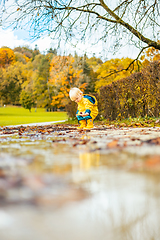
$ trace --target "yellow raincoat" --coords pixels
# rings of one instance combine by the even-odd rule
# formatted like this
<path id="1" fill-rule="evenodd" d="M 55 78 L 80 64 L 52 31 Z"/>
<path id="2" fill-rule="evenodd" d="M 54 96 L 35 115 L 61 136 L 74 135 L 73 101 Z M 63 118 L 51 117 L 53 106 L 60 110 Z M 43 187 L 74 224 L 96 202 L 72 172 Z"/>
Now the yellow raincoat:
<path id="1" fill-rule="evenodd" d="M 90 115 L 86 117 L 82 117 L 85 119 L 90 119 L 92 118 L 94 120 L 98 114 L 98 106 L 96 98 L 94 96 L 86 94 L 84 94 L 80 102 L 78 102 L 78 109 L 76 114 L 81 113 L 79 112 L 87 113 Z"/>

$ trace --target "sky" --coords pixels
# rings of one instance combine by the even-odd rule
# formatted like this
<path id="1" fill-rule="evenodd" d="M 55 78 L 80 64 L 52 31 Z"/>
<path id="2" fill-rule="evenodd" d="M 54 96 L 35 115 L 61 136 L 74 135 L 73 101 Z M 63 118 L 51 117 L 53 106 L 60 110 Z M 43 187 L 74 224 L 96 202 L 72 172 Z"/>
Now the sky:
<path id="1" fill-rule="evenodd" d="M 33 41 L 29 35 L 29 31 L 28 33 L 27 30 L 19 29 L 14 30 L 10 28 L 5 29 L 0 26 L 0 47 L 5 46 L 12 48 L 12 49 L 16 47 L 21 46 L 19 47 L 27 46 L 32 49 L 33 49 L 37 46 L 41 53 L 44 53 L 51 48 L 57 50 L 58 54 L 63 55 L 73 54 L 76 52 L 79 56 L 83 56 L 86 53 L 88 57 L 96 56 L 100 58 L 104 61 L 109 60 L 113 58 L 120 58 L 124 57 L 124 58 L 128 57 L 134 59 L 137 57 L 140 50 L 132 45 L 127 45 L 122 48 L 114 55 L 111 46 L 114 41 L 114 36 L 109 36 L 109 32 L 107 32 L 107 42 L 105 46 L 100 40 L 96 46 L 90 44 L 93 38 L 89 39 L 85 43 L 79 42 L 75 49 L 72 45 L 68 43 L 62 42 L 60 49 L 58 49 L 58 43 L 54 40 L 53 40 L 48 36 L 42 37 Z M 13 11 L 12 7 L 15 8 L 14 4 L 16 0 L 9 0 L 5 2 L 6 9 L 5 13 L 1 16 L 5 15 L 6 19 L 8 15 Z M 112 1 L 107 0 L 113 9 L 116 7 L 118 0 Z M 103 34 L 104 29 L 99 28 L 99 34 L 96 32 L 95 36 L 96 40 L 99 39 L 99 35 L 102 31 Z M 119 37 L 123 40 L 122 44 L 126 44 L 127 38 L 123 35 Z M 16 11 L 15 15 L 8 18 L 12 18 L 17 17 L 20 11 Z M 5 1 L 0 0 L 0 6 L 2 6 L 1 2 Z M 136 40 L 135 37 L 134 35 L 132 40 Z M 24 22 L 22 26 L 25 26 Z M 5 21 L 4 22 L 6 26 L 7 26 Z M 77 29 L 80 31 L 80 28 Z M 77 35 L 79 35 L 79 31 Z"/>
<path id="2" fill-rule="evenodd" d="M 47 37 L 40 39 L 35 40 L 37 41 L 32 41 L 29 39 L 29 35 L 23 30 L 17 30 L 7 29 L 5 30 L 0 27 L 0 47 L 5 46 L 12 48 L 12 49 L 19 46 L 28 46 L 34 49 L 35 45 L 37 45 L 40 51 L 43 52 L 52 47 L 52 42 L 50 38 L 48 37 Z"/>
<path id="3" fill-rule="evenodd" d="M 48 36 L 46 36 L 42 38 L 34 40 L 30 40 L 29 33 L 28 35 L 27 31 L 21 29 L 17 30 L 7 29 L 2 29 L 2 27 L 0 27 L 0 47 L 6 46 L 11 48 L 12 49 L 19 46 L 28 46 L 32 49 L 34 49 L 36 44 L 41 53 L 46 53 L 46 51 L 52 47 L 57 49 L 57 42 L 55 42 Z M 111 54 L 113 53 L 108 53 L 103 45 L 100 41 L 96 47 L 91 46 L 88 41 L 88 43 L 79 43 L 76 48 L 68 44 L 64 44 L 62 43 L 60 50 L 59 49 L 58 54 L 64 55 L 71 54 L 69 53 L 74 54 L 75 52 L 80 56 L 84 55 L 86 53 L 88 57 L 92 57 L 94 54 L 96 57 L 103 58 L 103 60 L 105 60 L 114 58 L 119 57 L 117 58 L 127 57 L 134 58 L 137 56 L 138 52 L 135 48 L 131 49 L 131 47 L 126 47 L 119 52 L 115 55 Z"/>
<path id="4" fill-rule="evenodd" d="M 113 52 L 108 52 L 108 48 L 110 44 L 113 40 L 112 36 L 108 37 L 107 43 L 106 47 L 103 43 L 99 41 L 97 45 L 95 46 L 94 46 L 89 43 L 93 40 L 92 39 L 88 39 L 85 43 L 79 42 L 75 49 L 72 45 L 68 43 L 62 42 L 60 49 L 57 48 L 58 44 L 57 42 L 51 39 L 51 37 L 47 36 L 38 39 L 33 41 L 29 35 L 29 31 L 28 33 L 27 30 L 19 29 L 14 30 L 10 28 L 5 29 L 0 26 L 0 47 L 5 46 L 9 47 L 12 49 L 19 46 L 24 47 L 22 46 L 27 46 L 32 49 L 34 49 L 36 44 L 41 53 L 44 53 L 51 48 L 53 49 L 57 49 L 58 54 L 63 55 L 73 54 L 76 52 L 79 56 L 83 56 L 86 53 L 88 57 L 96 56 L 97 57 L 101 58 L 103 61 L 108 60 L 114 58 L 120 58 L 125 57 L 136 58 L 139 52 L 139 50 L 133 46 L 127 46 L 123 48 L 119 49 L 121 50 L 114 55 L 113 56 Z M 11 1 L 6 1 L 6 8 L 10 13 L 10 10 L 9 10 L 11 6 L 14 2 L 14 0 L 9 0 Z"/>

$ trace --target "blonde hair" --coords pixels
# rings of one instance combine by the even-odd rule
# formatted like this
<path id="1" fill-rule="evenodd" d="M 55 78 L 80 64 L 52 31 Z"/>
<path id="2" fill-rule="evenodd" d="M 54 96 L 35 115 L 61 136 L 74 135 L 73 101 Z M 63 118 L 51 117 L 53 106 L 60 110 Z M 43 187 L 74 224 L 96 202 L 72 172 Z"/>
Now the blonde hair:
<path id="1" fill-rule="evenodd" d="M 70 99 L 73 101 L 74 97 L 80 94 L 81 96 L 83 93 L 79 88 L 75 87 L 73 88 L 71 88 L 69 92 Z"/>

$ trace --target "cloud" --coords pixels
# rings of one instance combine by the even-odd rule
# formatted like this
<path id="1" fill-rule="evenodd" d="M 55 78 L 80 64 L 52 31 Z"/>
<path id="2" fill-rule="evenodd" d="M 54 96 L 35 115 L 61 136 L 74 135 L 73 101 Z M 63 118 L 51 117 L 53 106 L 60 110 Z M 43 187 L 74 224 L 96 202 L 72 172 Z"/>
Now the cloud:
<path id="1" fill-rule="evenodd" d="M 18 34 L 20 33 L 16 31 L 16 32 L 10 29 L 4 30 L 1 27 L 0 30 L 0 47 L 5 46 L 12 48 L 12 49 L 19 46 L 28 46 L 33 49 L 35 48 L 35 46 L 36 44 L 41 53 L 45 52 L 52 47 L 53 49 L 58 47 L 58 43 L 52 39 L 48 36 L 38 39 L 33 42 L 31 42 L 28 40 L 26 40 L 22 39 L 22 34 Z M 88 53 L 86 54 L 92 56 L 95 52 L 96 56 L 102 49 L 100 45 L 99 48 L 94 48 L 89 45 L 90 44 L 84 43 L 78 43 L 77 47 L 72 46 L 68 43 L 66 43 L 62 41 L 61 46 L 61 47 L 59 50 L 59 54 L 74 54 L 74 52 L 75 52 L 80 55 L 83 55 L 84 53 Z"/>
<path id="2" fill-rule="evenodd" d="M 4 30 L 1 27 L 0 30 L 0 47 L 6 46 L 12 48 L 12 49 L 19 46 L 30 46 L 33 50 L 36 44 L 41 52 L 45 51 L 51 47 L 51 44 L 52 40 L 48 37 L 43 38 L 35 40 L 34 42 L 31 42 L 27 40 L 22 39 L 22 37 L 20 40 L 13 30 L 10 29 Z"/>
<path id="3" fill-rule="evenodd" d="M 97 57 L 99 57 L 105 61 L 105 60 L 118 57 L 118 58 L 127 57 L 135 58 L 138 54 L 138 50 L 135 48 L 127 46 L 118 53 L 114 55 L 113 54 L 112 52 L 108 52 L 106 46 L 104 46 L 102 42 L 99 42 L 96 46 L 90 45 L 92 44 L 86 41 L 85 43 L 79 42 L 76 47 L 75 47 L 68 43 L 66 43 L 62 41 L 60 49 L 58 49 L 58 45 L 57 41 L 48 36 L 42 37 L 44 38 L 37 39 L 34 41 L 25 40 L 25 35 L 23 30 L 23 32 L 20 30 L 14 31 L 10 29 L 4 30 L 0 27 L 0 47 L 5 46 L 12 48 L 12 49 L 19 46 L 28 46 L 32 49 L 34 49 L 36 44 L 41 53 L 46 53 L 46 51 L 52 47 L 52 49 L 57 49 L 59 54 L 63 55 L 74 54 L 75 52 L 80 56 L 84 55 L 86 53 L 88 57 L 92 57 L 94 55 Z"/>
<path id="4" fill-rule="evenodd" d="M 12 48 L 19 46 L 21 46 L 29 44 L 30 43 L 22 39 L 18 39 L 18 38 L 11 29 L 3 30 L 1 27 L 0 30 L 0 47 L 5 46 Z"/>
<path id="5" fill-rule="evenodd" d="M 42 52 L 45 52 L 52 47 L 53 49 L 57 47 L 54 47 L 53 42 L 53 40 L 48 36 L 45 37 L 41 38 L 36 40 L 30 44 L 31 48 L 34 49 L 35 45 L 37 45 L 39 50 Z"/>
<path id="6" fill-rule="evenodd" d="M 0 27 L 0 47 L 6 46 L 12 48 L 12 49 L 19 46 L 28 46 L 33 49 L 35 48 L 35 45 L 37 45 L 39 50 L 42 52 L 44 52 L 50 48 L 51 46 L 53 49 L 55 48 L 53 42 L 53 40 L 49 37 L 48 36 L 38 39 L 33 42 L 33 41 L 26 40 L 22 38 L 23 32 L 22 34 L 20 30 L 18 31 L 14 31 L 11 29 L 7 29 L 5 30 Z"/>

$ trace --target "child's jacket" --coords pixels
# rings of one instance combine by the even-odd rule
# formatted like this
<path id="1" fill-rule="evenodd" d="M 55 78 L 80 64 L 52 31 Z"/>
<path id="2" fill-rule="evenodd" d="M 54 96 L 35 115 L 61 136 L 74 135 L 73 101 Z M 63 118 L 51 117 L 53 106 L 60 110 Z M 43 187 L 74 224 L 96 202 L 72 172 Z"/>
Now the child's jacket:
<path id="1" fill-rule="evenodd" d="M 83 97 L 79 103 L 78 101 L 78 106 L 77 115 L 80 112 L 87 113 L 89 114 L 89 118 L 92 118 L 94 120 L 98 114 L 98 110 L 97 101 L 95 97 L 91 95 L 85 94 L 84 93 Z"/>

